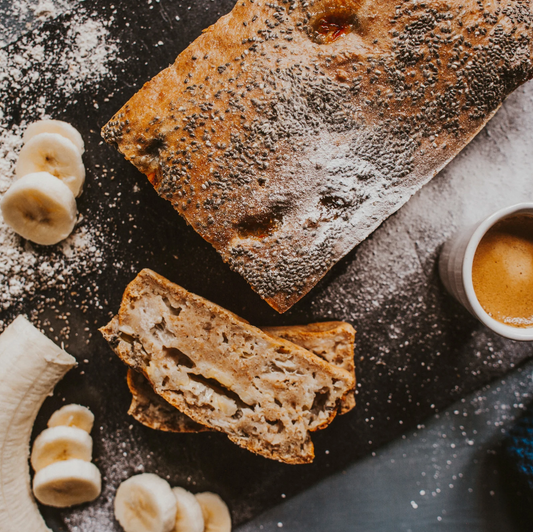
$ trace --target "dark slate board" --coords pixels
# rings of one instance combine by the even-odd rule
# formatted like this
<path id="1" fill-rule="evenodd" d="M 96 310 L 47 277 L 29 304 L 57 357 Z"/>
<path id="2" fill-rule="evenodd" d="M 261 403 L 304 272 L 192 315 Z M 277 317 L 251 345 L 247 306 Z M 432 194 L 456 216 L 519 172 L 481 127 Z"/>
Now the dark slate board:
<path id="1" fill-rule="evenodd" d="M 70 313 L 71 339 L 65 344 L 81 363 L 59 384 L 56 395 L 45 402 L 34 429 L 34 435 L 43 429 L 50 414 L 65 401 L 87 404 L 96 415 L 94 456 L 104 476 L 104 494 L 93 504 L 66 511 L 40 508 L 53 531 L 95 530 L 120 531 L 112 515 L 113 496 L 119 482 L 138 471 L 158 472 L 172 483 L 196 491 L 210 490 L 220 493 L 230 506 L 235 525 L 244 522 L 281 501 L 281 494 L 291 497 L 414 426 L 438 410 L 507 371 L 533 354 L 532 346 L 504 340 L 486 331 L 445 293 L 436 273 L 436 252 L 423 257 L 425 275 L 412 275 L 402 287 L 373 306 L 373 294 L 365 290 L 366 266 L 357 248 L 335 266 L 311 293 L 282 317 L 265 304 L 173 210 L 169 203 L 159 198 L 145 178 L 99 137 L 100 127 L 148 80 L 166 66 L 205 28 L 231 9 L 234 0 L 159 1 L 117 0 L 112 7 L 108 0 L 94 0 L 89 8 L 106 20 L 115 12 L 110 31 L 120 46 L 122 62 L 114 64 L 108 80 L 78 95 L 76 103 L 51 97 L 50 113 L 73 123 L 86 139 L 87 186 L 78 204 L 87 224 L 98 225 L 109 244 L 100 270 L 89 274 L 69 289 L 94 299 L 97 290 L 101 304 L 83 311 L 83 295 L 68 296 L 59 308 Z M 125 381 L 126 370 L 96 331 L 118 308 L 124 287 L 142 267 L 149 267 L 190 290 L 231 310 L 258 325 L 307 323 L 321 320 L 342 319 L 352 322 L 357 330 L 358 407 L 351 413 L 336 420 L 328 429 L 314 435 L 317 458 L 311 466 L 289 466 L 263 459 L 234 446 L 221 434 L 178 435 L 158 433 L 139 425 L 126 415 L 130 400 Z M 44 76 L 27 95 L 12 91 L 7 114 L 14 116 L 14 123 L 26 118 L 23 101 L 51 90 Z M 6 323 L 19 312 L 28 312 L 50 295 L 42 291 L 30 300 L 25 300 L 0 314 Z M 60 45 L 70 13 L 46 24 L 50 45 Z M 40 313 L 40 321 L 49 320 L 52 326 L 60 325 L 53 307 Z M 12 43 L 6 51 L 16 53 L 19 43 Z M 378 347 L 386 346 L 387 357 L 380 356 Z M 50 251 L 38 249 L 45 257 Z"/>

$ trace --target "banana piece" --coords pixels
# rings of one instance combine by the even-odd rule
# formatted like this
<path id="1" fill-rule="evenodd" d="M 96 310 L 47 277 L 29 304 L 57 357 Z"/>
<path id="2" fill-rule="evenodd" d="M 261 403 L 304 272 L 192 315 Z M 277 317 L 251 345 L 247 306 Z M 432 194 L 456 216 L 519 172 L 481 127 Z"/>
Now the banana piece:
<path id="1" fill-rule="evenodd" d="M 72 459 L 53 463 L 42 469 L 35 474 L 33 484 L 33 491 L 35 496 L 42 504 L 59 508 L 64 508 L 95 500 L 101 493 L 101 476 L 99 470 L 93 463 L 76 459 Z M 22 530 L 31 530 L 25 528 Z"/>
<path id="2" fill-rule="evenodd" d="M 0 531 L 5 532 L 51 532 L 42 518 L 31 492 L 28 456 L 31 432 L 35 419 L 44 399 L 51 394 L 55 386 L 76 363 L 75 359 L 57 346 L 26 320 L 23 316 L 19 316 L 5 330 L 0 336 Z"/>
<path id="3" fill-rule="evenodd" d="M 31 464 L 36 473 L 54 462 L 76 459 L 90 462 L 92 458 L 92 450 L 93 444 L 91 436 L 85 431 L 76 427 L 59 426 L 45 429 L 35 440 L 31 456 Z"/>
<path id="4" fill-rule="evenodd" d="M 230 512 L 225 502 L 217 494 L 209 492 L 204 492 L 195 495 L 201 507 L 204 519 L 205 527 L 205 532 L 231 532 L 232 526 Z"/>
<path id="5" fill-rule="evenodd" d="M 53 427 L 62 426 L 75 427 L 83 430 L 88 433 L 90 433 L 94 423 L 94 415 L 87 407 L 76 404 L 70 404 L 64 406 L 53 413 L 48 422 L 48 427 L 52 428 Z"/>
<path id="6" fill-rule="evenodd" d="M 168 482 L 154 474 L 147 473 L 133 476 L 122 483 L 117 490 L 114 506 L 116 518 L 126 532 L 169 532 L 173 530 L 176 519 L 176 499 Z"/>
<path id="7" fill-rule="evenodd" d="M 55 244 L 66 238 L 72 231 L 76 222 L 77 211 L 75 198 L 70 189 L 62 182 L 50 174 L 42 172 L 34 174 L 29 174 L 16 181 L 5 194 L 0 203 L 0 208 L 5 222 L 19 235 L 38 244 L 47 245 Z"/>
<path id="8" fill-rule="evenodd" d="M 42 133 L 53 133 L 58 134 L 72 142 L 76 147 L 82 156 L 85 150 L 84 142 L 80 133 L 73 126 L 66 122 L 58 120 L 45 119 L 33 123 L 28 126 L 23 136 L 23 142 L 26 143 L 32 138 Z"/>
<path id="9" fill-rule="evenodd" d="M 177 507 L 176 518 L 173 532 L 204 532 L 204 520 L 201 506 L 194 495 L 190 492 L 180 487 L 174 487 L 172 490 L 176 499 Z"/>
<path id="10" fill-rule="evenodd" d="M 15 171 L 19 178 L 31 173 L 48 172 L 65 183 L 76 197 L 80 196 L 85 179 L 85 168 L 80 154 L 75 144 L 66 138 L 56 133 L 42 133 L 30 139 L 23 147 L 20 152 Z"/>

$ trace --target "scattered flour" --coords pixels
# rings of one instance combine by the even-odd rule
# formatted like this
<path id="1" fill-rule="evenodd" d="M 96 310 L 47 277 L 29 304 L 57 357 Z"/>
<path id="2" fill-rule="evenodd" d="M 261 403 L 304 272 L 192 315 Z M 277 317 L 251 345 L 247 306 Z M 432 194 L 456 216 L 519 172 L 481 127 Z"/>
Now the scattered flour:
<path id="1" fill-rule="evenodd" d="M 36 24 L 46 20 L 52 19 L 63 13 L 72 9 L 75 5 L 79 3 L 79 0 L 0 0 L 0 13 L 2 13 L 0 20 L 0 46 L 4 46 L 16 39 L 22 30 L 28 30 Z"/>
<path id="2" fill-rule="evenodd" d="M 95 90 L 101 80 L 108 76 L 111 63 L 117 59 L 118 47 L 111 41 L 105 22 L 90 16 L 80 7 L 76 13 L 63 23 L 65 27 L 64 38 L 50 45 L 48 34 L 35 32 L 30 38 L 24 36 L 16 43 L 0 50 L 0 94 L 5 95 L 0 100 L 0 199 L 14 180 L 14 170 L 22 142 L 23 132 L 29 123 L 45 117 L 56 117 L 54 110 L 83 90 Z M 103 260 L 103 238 L 94 222 L 81 220 L 73 234 L 61 244 L 46 248 L 35 246 L 19 237 L 5 224 L 0 213 L 0 311 L 6 311 L 39 292 L 52 288 L 59 293 L 67 291 L 75 280 L 99 270 Z M 11 9 L 20 8 L 21 18 L 29 9 L 38 17 L 50 18 L 67 9 L 69 2 L 42 0 L 38 2 L 13 2 Z M 42 97 L 36 98 L 28 89 L 28 84 L 42 83 Z M 0 318 L 0 330 L 8 325 Z"/>
<path id="3" fill-rule="evenodd" d="M 102 449 L 100 454 L 105 457 L 105 471 L 103 470 L 102 494 L 96 501 L 88 505 L 67 510 L 64 519 L 66 524 L 71 532 L 109 532 L 114 529 L 114 500 L 117 489 L 121 482 L 134 475 L 148 472 L 163 475 L 158 469 L 152 453 L 140 450 L 137 439 L 139 435 L 130 430 L 134 427 L 117 428 L 113 425 L 108 425 L 104 422 L 103 426 L 96 428 L 93 437 L 98 438 L 97 431 L 102 435 L 99 439 Z"/>
<path id="4" fill-rule="evenodd" d="M 67 95 L 79 92 L 89 84 L 100 81 L 108 72 L 108 64 L 111 58 L 116 56 L 117 48 L 116 44 L 108 42 L 108 31 L 101 21 L 90 19 L 71 26 L 67 34 L 67 40 L 72 41 L 72 47 L 66 50 L 59 62 L 68 66 L 68 74 L 62 78 L 63 83 L 62 90 Z"/>

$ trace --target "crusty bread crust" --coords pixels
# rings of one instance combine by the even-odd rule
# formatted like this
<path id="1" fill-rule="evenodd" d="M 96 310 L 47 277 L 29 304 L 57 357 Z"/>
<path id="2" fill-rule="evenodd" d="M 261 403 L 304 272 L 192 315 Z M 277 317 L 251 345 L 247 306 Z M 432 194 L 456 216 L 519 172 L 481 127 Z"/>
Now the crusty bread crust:
<path id="1" fill-rule="evenodd" d="M 465 147 L 493 115 L 509 93 L 532 76 L 532 17 L 530 1 L 510 0 L 483 2 L 472 0 L 244 0 L 207 30 L 176 59 L 175 63 L 147 83 L 103 128 L 104 139 L 118 148 L 174 207 L 269 304 L 282 313 L 307 293 L 336 262 L 382 223 Z M 329 33 L 324 29 L 344 20 L 344 31 Z"/>
<path id="2" fill-rule="evenodd" d="M 263 331 L 285 339 L 308 350 L 332 364 L 342 368 L 354 375 L 355 382 L 354 349 L 355 331 L 351 325 L 345 322 L 323 322 L 301 326 L 263 327 Z M 129 368 L 127 379 L 129 388 L 132 395 L 132 400 L 128 413 L 142 424 L 155 430 L 183 433 L 192 432 L 202 432 L 208 430 L 205 426 L 194 422 L 179 410 L 175 408 L 154 392 L 150 385 L 143 375 Z M 355 398 L 354 391 L 350 391 L 343 399 L 339 408 L 339 414 L 345 414 L 355 407 Z"/>
<path id="3" fill-rule="evenodd" d="M 154 392 L 147 379 L 140 373 L 130 368 L 127 373 L 127 383 L 132 396 L 132 400 L 128 413 L 136 420 L 145 426 L 152 429 L 166 432 L 187 433 L 194 433 L 207 431 L 211 430 L 204 425 L 195 422 Z"/>
<path id="4" fill-rule="evenodd" d="M 310 432 L 328 425 L 335 416 L 341 401 L 354 387 L 354 377 L 344 370 L 331 365 L 310 352 L 282 339 L 273 337 L 239 319 L 219 306 L 191 293 L 149 270 L 144 270 L 127 286 L 117 318 L 100 330 L 124 363 L 146 376 L 156 393 L 196 422 L 225 433 L 233 442 L 260 455 L 288 463 L 309 463 L 314 455 Z"/>

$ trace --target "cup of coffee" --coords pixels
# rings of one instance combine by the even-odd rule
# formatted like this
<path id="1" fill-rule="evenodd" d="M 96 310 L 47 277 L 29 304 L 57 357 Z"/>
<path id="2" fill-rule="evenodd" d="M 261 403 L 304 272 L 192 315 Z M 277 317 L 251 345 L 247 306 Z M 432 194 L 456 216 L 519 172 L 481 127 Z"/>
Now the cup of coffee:
<path id="1" fill-rule="evenodd" d="M 447 290 L 477 318 L 488 327 L 500 335 L 514 340 L 533 341 L 533 203 L 523 203 L 502 209 L 481 222 L 460 232 L 445 244 L 439 259 L 439 271 L 441 279 Z"/>

